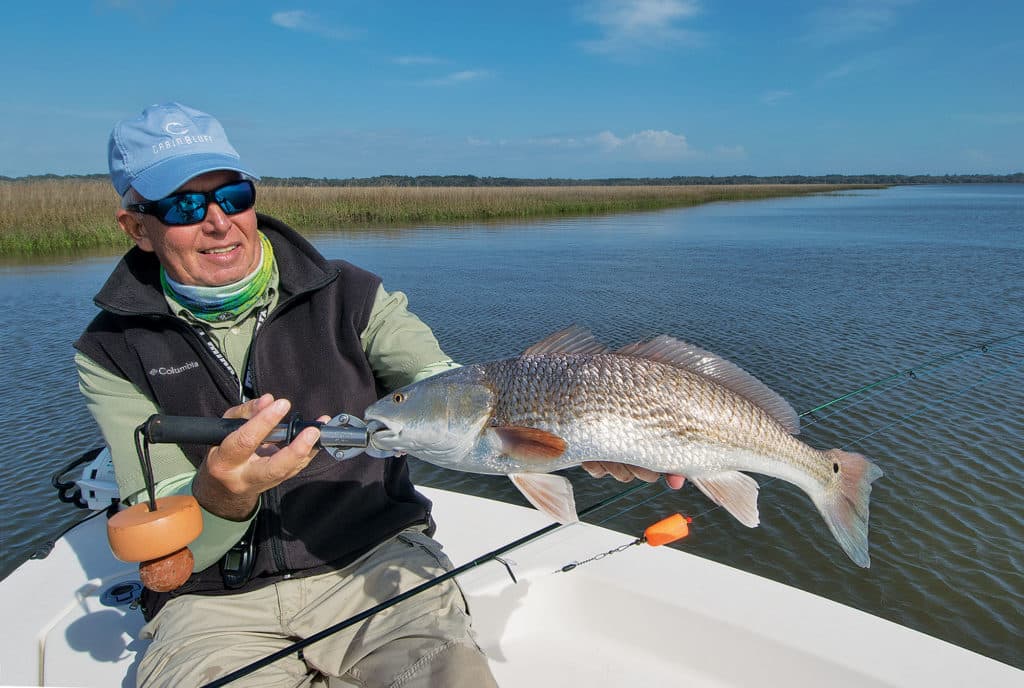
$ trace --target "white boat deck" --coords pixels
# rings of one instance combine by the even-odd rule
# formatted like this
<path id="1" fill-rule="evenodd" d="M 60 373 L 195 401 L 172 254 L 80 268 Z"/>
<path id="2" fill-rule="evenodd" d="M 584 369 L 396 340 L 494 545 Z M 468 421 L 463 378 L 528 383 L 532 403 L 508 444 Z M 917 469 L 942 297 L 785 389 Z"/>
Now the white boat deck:
<path id="1" fill-rule="evenodd" d="M 1014 686 L 1024 686 L 1024 672 L 969 651 L 808 593 L 668 548 L 634 547 L 566 573 L 554 572 L 573 560 L 582 560 L 629 542 L 631 537 L 593 526 L 575 525 L 558 530 L 505 556 L 519 582 L 514 584 L 502 563 L 491 562 L 458 577 L 471 605 L 475 626 L 499 683 L 505 688 L 577 685 L 594 686 Z M 134 686 L 134 662 L 144 643 L 134 639 L 143 622 L 139 612 L 103 603 L 102 594 L 123 583 L 137 580 L 136 568 L 114 560 L 106 547 L 105 519 L 101 516 L 71 531 L 46 559 L 27 562 L 0 585 L 0 613 L 4 619 L 0 647 L 0 685 Z M 439 490 L 423 489 L 434 502 L 439 538 L 457 566 L 550 523 L 535 510 Z"/>

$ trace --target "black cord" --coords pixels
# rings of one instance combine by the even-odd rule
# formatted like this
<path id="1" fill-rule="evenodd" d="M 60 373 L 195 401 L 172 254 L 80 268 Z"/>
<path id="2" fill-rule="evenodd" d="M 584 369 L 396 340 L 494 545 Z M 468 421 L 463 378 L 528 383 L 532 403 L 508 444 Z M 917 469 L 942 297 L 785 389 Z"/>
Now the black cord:
<path id="1" fill-rule="evenodd" d="M 80 508 L 87 509 L 89 505 L 83 498 L 76 480 L 64 480 L 65 476 L 74 469 L 95 459 L 104 448 L 98 447 L 87 451 L 51 476 L 51 484 L 58 493 L 58 499 L 63 503 L 70 503 Z"/>
<path id="2" fill-rule="evenodd" d="M 152 513 L 157 510 L 154 476 L 149 451 L 149 444 L 146 439 L 147 427 L 148 421 L 136 428 L 134 437 L 136 449 L 142 470 L 148 497 L 149 509 Z"/>

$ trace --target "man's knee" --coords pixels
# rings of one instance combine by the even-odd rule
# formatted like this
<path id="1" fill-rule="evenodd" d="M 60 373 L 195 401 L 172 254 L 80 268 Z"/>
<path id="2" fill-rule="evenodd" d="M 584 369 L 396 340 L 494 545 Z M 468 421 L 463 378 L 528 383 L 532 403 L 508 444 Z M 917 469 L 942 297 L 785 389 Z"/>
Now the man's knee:
<path id="1" fill-rule="evenodd" d="M 449 640 L 424 647 L 422 638 L 407 638 L 394 641 L 356 664 L 340 682 L 330 684 L 337 688 L 355 686 L 386 686 L 390 688 L 434 688 L 441 685 L 447 688 L 488 688 L 496 685 L 485 655 L 471 640 Z"/>
<path id="2" fill-rule="evenodd" d="M 451 641 L 434 653 L 425 655 L 393 684 L 395 688 L 424 688 L 436 686 L 474 688 L 485 688 L 496 685 L 485 655 L 477 646 L 458 641 Z"/>

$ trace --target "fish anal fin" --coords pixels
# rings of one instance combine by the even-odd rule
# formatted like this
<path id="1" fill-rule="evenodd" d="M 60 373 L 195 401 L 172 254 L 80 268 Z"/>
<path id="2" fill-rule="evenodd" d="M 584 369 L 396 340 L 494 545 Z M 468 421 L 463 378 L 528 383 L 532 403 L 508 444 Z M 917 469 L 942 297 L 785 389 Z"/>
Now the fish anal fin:
<path id="1" fill-rule="evenodd" d="M 559 353 L 586 354 L 596 354 L 609 352 L 609 348 L 597 340 L 589 330 L 576 325 L 572 325 L 551 335 L 528 348 L 522 355 L 526 356 Z"/>
<path id="2" fill-rule="evenodd" d="M 757 482 L 749 476 L 738 471 L 728 471 L 698 478 L 689 477 L 691 481 L 711 500 L 724 508 L 742 524 L 751 528 L 759 526 L 759 518 L 757 502 L 759 487 Z"/>
<path id="3" fill-rule="evenodd" d="M 752 375 L 733 363 L 715 354 L 683 341 L 662 335 L 646 342 L 640 342 L 626 346 L 616 352 L 622 355 L 635 356 L 678 367 L 700 375 L 722 386 L 759 407 L 777 421 L 791 434 L 799 434 L 800 428 L 799 417 L 791 405 L 776 392 Z"/>
<path id="4" fill-rule="evenodd" d="M 579 520 L 576 510 L 572 485 L 569 480 L 561 476 L 543 473 L 514 473 L 509 475 L 512 482 L 533 506 L 551 517 L 558 522 L 564 524 L 573 523 Z"/>
<path id="5" fill-rule="evenodd" d="M 566 443 L 564 439 L 552 433 L 538 428 L 517 426 L 498 426 L 493 428 L 494 432 L 500 437 L 504 453 L 524 461 L 549 461 L 559 457 L 566 451 Z"/>

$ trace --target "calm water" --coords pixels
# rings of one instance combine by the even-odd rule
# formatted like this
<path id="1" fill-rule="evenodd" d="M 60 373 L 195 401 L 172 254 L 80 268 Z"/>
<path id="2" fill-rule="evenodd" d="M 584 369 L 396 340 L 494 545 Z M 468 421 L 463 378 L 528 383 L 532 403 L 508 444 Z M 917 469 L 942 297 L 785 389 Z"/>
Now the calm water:
<path id="1" fill-rule="evenodd" d="M 731 358 L 783 394 L 800 412 L 941 355 L 1024 331 L 1024 185 L 903 188 L 565 221 L 316 236 L 316 244 L 330 257 L 342 257 L 382 274 L 389 289 L 402 289 L 456 360 L 474 362 L 513 354 L 571 322 L 584 325 L 609 344 L 620 345 L 666 332 Z M 845 446 L 874 457 L 886 473 L 872 492 L 870 570 L 860 570 L 844 556 L 806 496 L 786 483 L 761 478 L 761 528 L 747 530 L 689 486 L 675 494 L 656 484 L 593 515 L 590 519 L 634 536 L 650 523 L 678 510 L 696 517 L 685 550 L 800 587 L 1024 668 L 1024 502 L 1019 494 L 1024 470 L 1024 336 L 894 380 L 805 420 L 805 440 L 817 447 Z M 0 440 L 6 451 L 0 498 L 4 558 L 0 574 L 4 574 L 82 513 L 53 500 L 47 477 L 62 463 L 98 442 L 97 432 L 78 399 L 69 344 L 94 314 L 91 299 L 116 260 L 105 256 L 47 265 L 0 267 L 1 370 L 6 383 L 0 408 Z M 417 464 L 413 472 L 418 482 L 523 502 L 505 478 L 466 475 Z M 611 480 L 595 481 L 571 470 L 581 508 L 623 489 Z"/>

